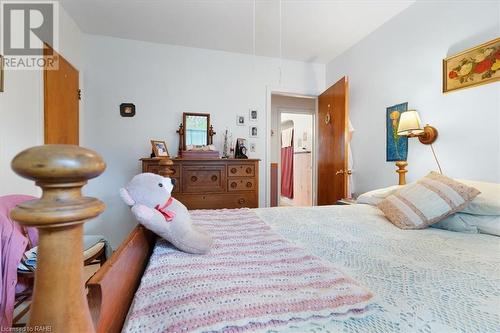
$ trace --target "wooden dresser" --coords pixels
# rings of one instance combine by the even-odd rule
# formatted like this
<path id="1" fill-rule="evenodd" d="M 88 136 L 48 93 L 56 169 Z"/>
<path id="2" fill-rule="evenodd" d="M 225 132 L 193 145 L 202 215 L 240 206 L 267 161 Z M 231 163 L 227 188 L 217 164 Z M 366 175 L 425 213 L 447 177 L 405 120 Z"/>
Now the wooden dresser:
<path id="1" fill-rule="evenodd" d="M 259 203 L 259 159 L 189 159 L 175 158 L 173 162 L 171 178 L 175 178 L 177 182 L 173 191 L 173 196 L 180 201 L 190 209 L 243 208 L 241 207 L 257 208 Z M 142 163 L 142 172 L 159 173 L 159 160 L 154 158 L 143 158 Z"/>

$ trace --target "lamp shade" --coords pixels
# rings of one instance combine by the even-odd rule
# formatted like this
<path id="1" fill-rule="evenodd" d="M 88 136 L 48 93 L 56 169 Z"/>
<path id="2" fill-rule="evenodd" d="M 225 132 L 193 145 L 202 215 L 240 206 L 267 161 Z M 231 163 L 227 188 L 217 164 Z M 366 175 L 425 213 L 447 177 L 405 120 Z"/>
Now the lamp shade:
<path id="1" fill-rule="evenodd" d="M 408 111 L 401 113 L 400 119 L 397 132 L 398 135 L 401 136 L 418 135 L 424 132 L 421 126 L 421 121 L 418 112 L 415 110 L 408 110 Z"/>

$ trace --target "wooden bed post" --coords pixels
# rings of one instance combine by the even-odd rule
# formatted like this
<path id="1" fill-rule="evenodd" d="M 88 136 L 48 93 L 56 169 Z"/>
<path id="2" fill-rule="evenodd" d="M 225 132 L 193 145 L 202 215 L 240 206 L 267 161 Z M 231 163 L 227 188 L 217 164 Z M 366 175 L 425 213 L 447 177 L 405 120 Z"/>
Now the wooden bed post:
<path id="1" fill-rule="evenodd" d="M 33 180 L 43 191 L 41 199 L 32 200 L 18 205 L 11 213 L 11 217 L 23 225 L 38 228 L 39 233 L 38 257 L 32 306 L 28 325 L 32 331 L 71 332 L 95 332 L 86 299 L 83 274 L 83 223 L 88 219 L 98 216 L 106 208 L 102 202 L 94 198 L 82 196 L 81 189 L 89 179 L 99 176 L 105 170 L 105 163 L 97 153 L 87 149 L 71 145 L 46 145 L 30 148 L 20 153 L 13 160 L 11 165 L 13 170 L 22 177 Z"/>
<path id="2" fill-rule="evenodd" d="M 396 165 L 398 168 L 399 169 L 395 171 L 399 174 L 399 185 L 406 185 L 406 173 L 409 171 L 405 169 L 408 164 L 406 161 L 398 161 L 397 160 Z"/>

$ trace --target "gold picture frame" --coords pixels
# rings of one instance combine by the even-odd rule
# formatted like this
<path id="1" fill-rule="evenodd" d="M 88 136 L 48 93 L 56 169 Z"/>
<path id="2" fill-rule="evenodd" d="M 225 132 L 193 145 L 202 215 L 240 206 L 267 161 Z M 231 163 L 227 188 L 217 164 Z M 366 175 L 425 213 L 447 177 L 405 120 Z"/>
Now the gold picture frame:
<path id="1" fill-rule="evenodd" d="M 167 146 L 165 141 L 157 140 L 151 140 L 152 149 L 155 156 L 158 157 L 170 157 L 169 153 L 168 152 Z"/>
<path id="2" fill-rule="evenodd" d="M 498 81 L 500 80 L 500 37 L 468 49 L 452 56 L 443 59 L 443 93 L 445 93 L 461 89 L 468 88 Z"/>
<path id="3" fill-rule="evenodd" d="M 0 57 L 0 92 L 4 92 L 4 58 L 1 54 Z"/>

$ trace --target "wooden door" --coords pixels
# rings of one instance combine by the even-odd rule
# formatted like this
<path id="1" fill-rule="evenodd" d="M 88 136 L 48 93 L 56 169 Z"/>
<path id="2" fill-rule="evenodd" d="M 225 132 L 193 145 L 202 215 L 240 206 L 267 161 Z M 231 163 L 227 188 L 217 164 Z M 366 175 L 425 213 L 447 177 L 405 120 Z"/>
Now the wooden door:
<path id="1" fill-rule="evenodd" d="M 347 193 L 347 163 L 346 132 L 348 117 L 348 85 L 347 78 L 344 77 L 320 95 L 318 99 L 318 153 L 317 162 L 318 168 L 317 205 L 328 205 L 333 204 L 338 200 L 346 197 Z"/>
<path id="2" fill-rule="evenodd" d="M 52 50 L 54 56 L 58 57 L 58 70 L 44 68 L 44 138 L 45 144 L 79 144 L 79 72 L 66 59 Z M 47 45 L 46 50 L 51 49 Z"/>

